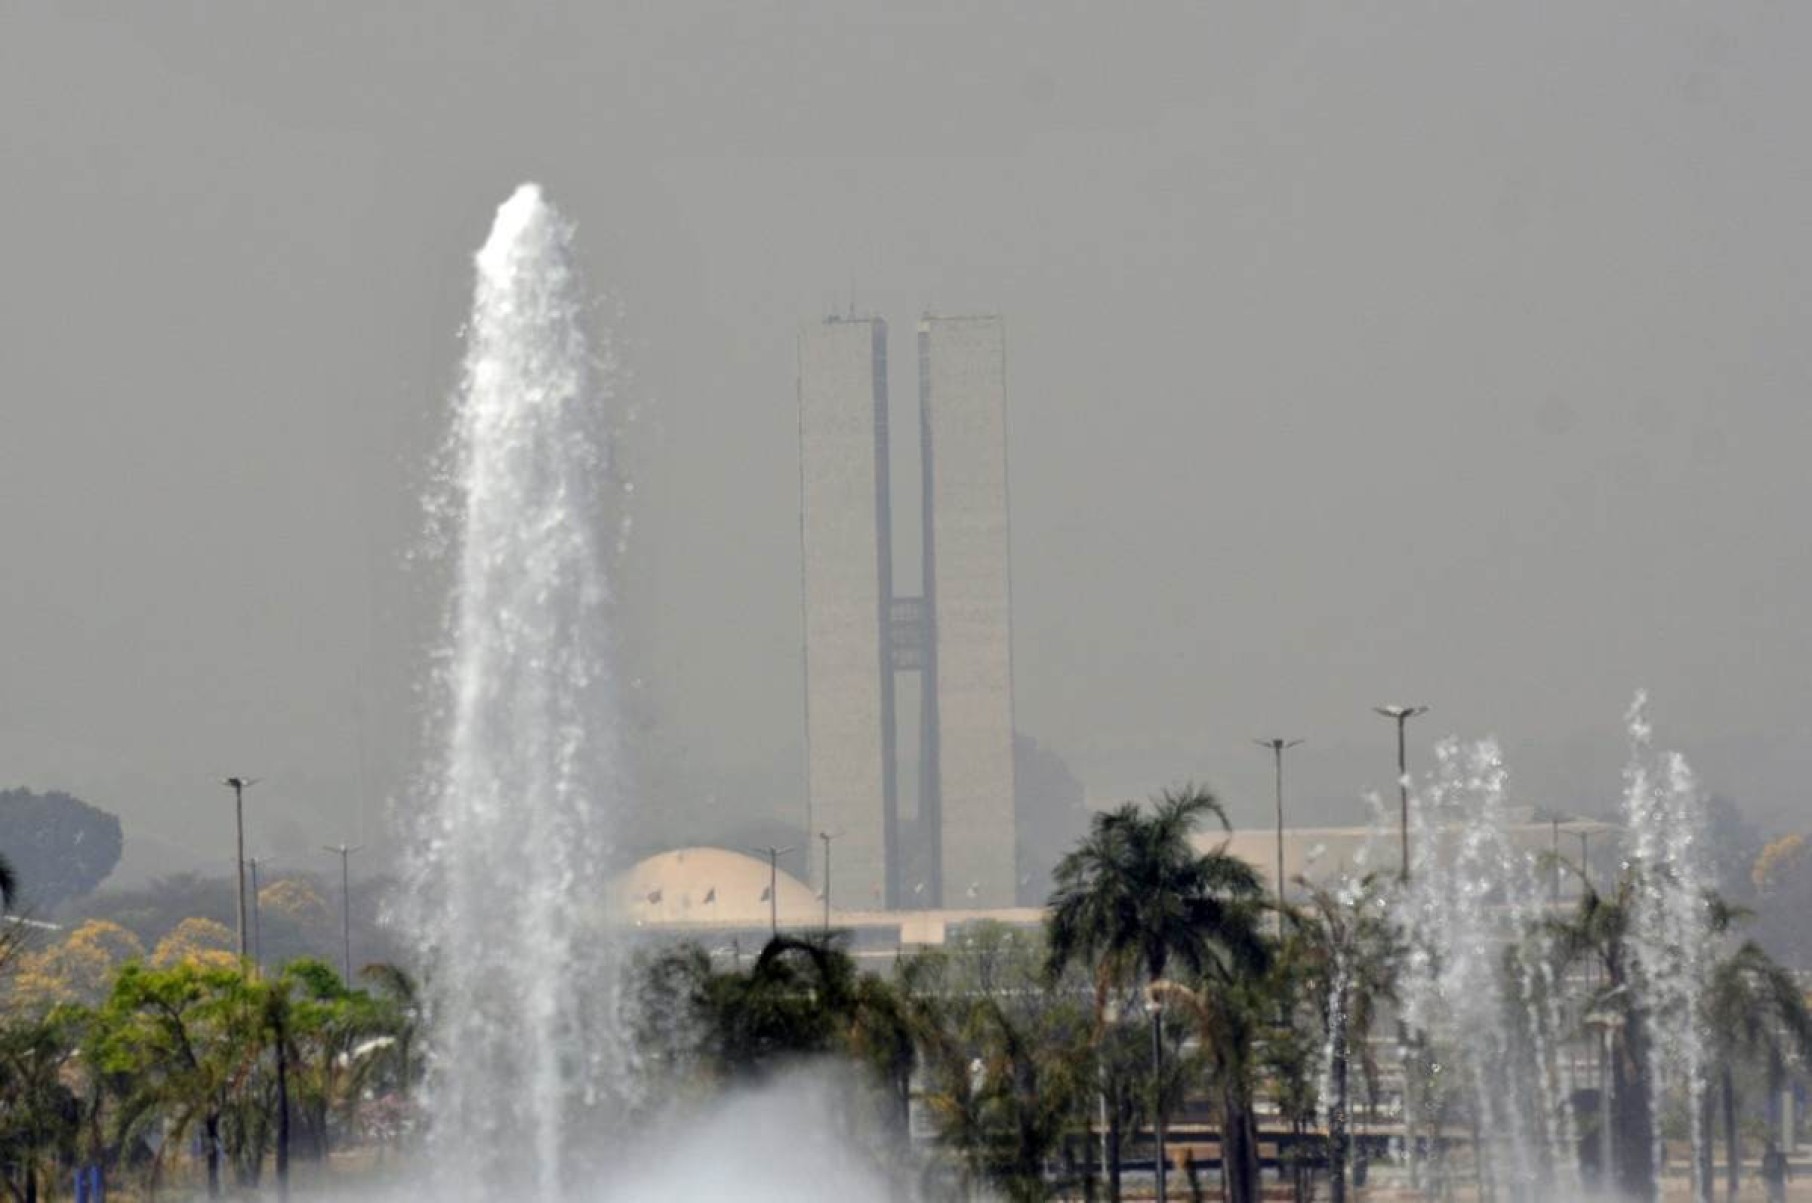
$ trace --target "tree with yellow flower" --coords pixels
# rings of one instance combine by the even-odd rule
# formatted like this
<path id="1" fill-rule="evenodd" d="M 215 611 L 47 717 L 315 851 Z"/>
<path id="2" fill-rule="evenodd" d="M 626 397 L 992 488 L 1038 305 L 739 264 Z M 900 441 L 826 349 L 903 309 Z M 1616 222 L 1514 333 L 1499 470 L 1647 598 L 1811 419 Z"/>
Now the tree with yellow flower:
<path id="1" fill-rule="evenodd" d="M 109 920 L 89 919 L 77 927 L 61 941 L 20 955 L 10 994 L 14 1004 L 35 1013 L 61 1003 L 99 1004 L 109 992 L 115 975 L 126 962 L 144 957 L 144 946 L 132 932 Z"/>
<path id="2" fill-rule="evenodd" d="M 181 964 L 192 964 L 203 968 L 240 969 L 234 933 L 219 921 L 199 917 L 191 917 L 183 920 L 155 945 L 150 962 L 154 968 L 167 968 Z"/>

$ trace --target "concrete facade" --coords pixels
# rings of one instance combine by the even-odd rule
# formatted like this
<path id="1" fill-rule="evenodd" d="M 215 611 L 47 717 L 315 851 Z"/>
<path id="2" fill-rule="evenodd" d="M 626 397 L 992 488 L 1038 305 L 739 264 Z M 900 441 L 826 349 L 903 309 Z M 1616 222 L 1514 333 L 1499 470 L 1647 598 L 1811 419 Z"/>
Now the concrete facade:
<path id="1" fill-rule="evenodd" d="M 922 492 L 922 591 L 917 597 L 897 591 L 893 577 L 885 323 L 878 319 L 832 319 L 801 331 L 799 346 L 808 805 L 812 832 L 834 836 L 833 892 L 838 907 L 1004 907 L 1014 903 L 1016 879 L 1004 338 L 999 317 L 926 317 L 918 331 Z M 899 797 L 897 677 L 920 673 L 916 813 L 903 825 Z"/>
<path id="2" fill-rule="evenodd" d="M 893 895 L 888 869 L 897 813 L 893 764 L 894 719 L 887 634 L 892 583 L 888 465 L 886 326 L 880 319 L 830 321 L 802 329 L 798 344 L 807 780 L 811 835 L 832 834 L 836 890 L 852 905 L 888 906 Z"/>
<path id="3" fill-rule="evenodd" d="M 946 906 L 1009 907 L 1015 899 L 1013 716 L 1004 330 L 999 317 L 926 317 L 918 327 L 924 499 L 925 590 L 931 635 L 934 712 L 927 715 L 936 747 L 939 852 L 942 902 Z"/>

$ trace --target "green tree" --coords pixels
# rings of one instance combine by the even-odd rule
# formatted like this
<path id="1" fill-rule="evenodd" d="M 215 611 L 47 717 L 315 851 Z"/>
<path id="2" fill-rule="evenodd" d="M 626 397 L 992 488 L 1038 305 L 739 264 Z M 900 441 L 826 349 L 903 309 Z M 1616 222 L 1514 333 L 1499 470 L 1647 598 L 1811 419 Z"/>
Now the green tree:
<path id="1" fill-rule="evenodd" d="M 1275 1012 L 1275 1000 L 1258 976 L 1222 955 L 1210 956 L 1197 988 L 1163 978 L 1148 986 L 1150 998 L 1165 1009 L 1181 1010 L 1195 1030 L 1199 1044 L 1208 1057 L 1219 1103 L 1223 1176 L 1228 1198 L 1235 1203 L 1254 1203 L 1259 1197 L 1260 1160 L 1254 1098 L 1258 1063 L 1255 1054 L 1267 1015 Z"/>
<path id="2" fill-rule="evenodd" d="M 777 936 L 767 943 L 748 972 L 713 973 L 704 983 L 703 1000 L 710 1058 L 721 1073 L 729 1077 L 760 1077 L 807 1057 L 836 1051 L 843 1024 L 854 1004 L 857 974 L 852 959 L 824 940 Z"/>
<path id="3" fill-rule="evenodd" d="M 658 959 L 653 966 L 668 984 L 682 987 L 673 1001 L 691 1012 L 684 1018 L 664 1022 L 667 1043 L 661 1054 L 676 1063 L 695 1062 L 703 1075 L 721 1080 L 760 1080 L 811 1059 L 828 1056 L 852 1062 L 865 1071 L 847 1086 L 846 1122 L 849 1147 L 869 1149 L 884 1172 L 899 1169 L 888 1160 L 904 1149 L 915 1060 L 915 1035 L 909 1010 L 895 990 L 881 978 L 860 973 L 835 936 L 801 938 L 783 935 L 770 939 L 747 971 L 714 972 L 699 952 Z M 674 1036 L 689 1027 L 700 1032 L 695 1053 L 680 1053 Z"/>
<path id="4" fill-rule="evenodd" d="M 1738 1194 L 1741 1153 L 1737 1122 L 1738 1098 L 1736 1071 L 1741 1063 L 1759 1064 L 1765 1069 L 1770 1087 L 1779 1093 L 1790 1060 L 1812 1057 L 1812 1014 L 1793 975 L 1770 957 L 1754 941 L 1747 941 L 1718 963 L 1705 998 L 1706 1026 L 1716 1042 L 1712 1062 L 1718 1066 L 1727 1167 L 1726 1187 L 1730 1200 Z M 1708 1127 L 1711 1108 L 1708 1098 L 1702 1112 Z"/>
<path id="5" fill-rule="evenodd" d="M 955 1153 L 967 1184 L 983 1182 L 1010 1199 L 1046 1199 L 1052 1186 L 1046 1167 L 1061 1159 L 1060 1187 L 1085 1179 L 1078 1154 L 1085 1154 L 1096 1072 L 1087 982 L 1072 974 L 1052 986 L 1044 981 L 1043 953 L 1035 936 L 996 924 L 980 924 L 959 932 L 946 948 L 917 955 L 899 966 L 898 989 L 913 1020 L 921 1051 L 924 1102 L 944 1146 Z"/>
<path id="6" fill-rule="evenodd" d="M 1076 1099 L 1088 1093 L 1087 1059 L 1079 1063 L 1063 1043 L 1049 1041 L 1048 1033 L 1011 1016 L 996 998 L 979 997 L 950 1010 L 933 1039 L 926 1099 L 940 1136 L 962 1158 L 971 1180 L 983 1180 L 1014 1201 L 1036 1201 L 1050 1197 L 1046 1166 L 1072 1127 Z"/>
<path id="7" fill-rule="evenodd" d="M 249 1047 L 258 1043 L 248 1030 L 257 1012 L 246 981 L 240 971 L 182 961 L 160 970 L 133 963 L 123 968 L 106 1003 L 99 1010 L 90 1042 L 90 1056 L 98 1071 L 109 1075 L 121 1094 L 115 1120 L 121 1142 L 132 1141 L 161 1127 L 168 1139 L 159 1145 L 151 1166 L 151 1189 L 156 1189 L 164 1151 L 199 1125 L 203 1131 L 209 1197 L 219 1197 L 224 1115 Z"/>
<path id="8" fill-rule="evenodd" d="M 400 1132 L 410 1103 L 421 1080 L 423 1066 L 417 1053 L 421 1036 L 422 1010 L 417 984 L 410 974 L 394 964 L 380 962 L 365 965 L 360 973 L 371 999 L 372 1034 L 366 1045 L 366 1053 L 355 1062 L 356 1079 L 352 1087 L 362 1096 L 374 1096 L 377 1135 L 382 1142 Z"/>
<path id="9" fill-rule="evenodd" d="M 109 875 L 118 862 L 123 848 L 122 831 L 118 817 L 60 791 L 37 793 L 27 789 L 0 790 L 0 840 L 19 860 L 17 885 L 33 909 L 47 914 L 71 899 L 87 895 Z"/>
<path id="10" fill-rule="evenodd" d="M 694 942 L 638 953 L 632 964 L 629 1011 L 634 1046 L 647 1073 L 667 1086 L 656 1098 L 661 1104 L 680 1096 L 719 1073 L 710 1046 L 716 1042 L 712 1015 L 714 971 L 709 953 Z"/>
<path id="11" fill-rule="evenodd" d="M 73 1055 L 80 1012 L 73 1008 L 57 1008 L 45 1016 L 15 1020 L 0 1029 L 0 1162 L 16 1168 L 21 1178 L 16 1194 L 22 1203 L 36 1203 L 41 1179 L 55 1182 L 61 1167 L 72 1163 L 81 1127 L 82 1111 L 79 1098 L 64 1079 L 64 1071 Z"/>
<path id="12" fill-rule="evenodd" d="M 293 979 L 285 975 L 275 980 L 260 984 L 262 1032 L 269 1043 L 273 1060 L 275 1127 L 274 1165 L 280 1199 L 289 1198 L 292 1133 L 292 1112 L 290 1092 L 290 1069 L 295 1060 L 294 1023 L 292 999 Z"/>
<path id="13" fill-rule="evenodd" d="M 1351 1158 L 1351 1071 L 1356 1051 L 1366 1082 L 1376 1082 L 1377 1068 L 1368 1039 L 1381 1004 L 1395 998 L 1395 969 L 1400 949 L 1388 912 L 1384 879 L 1374 872 L 1359 880 L 1351 890 L 1339 893 L 1298 880 L 1309 896 L 1307 906 L 1289 913 L 1290 932 L 1285 959 L 1302 970 L 1313 999 L 1316 1027 L 1329 1052 L 1329 1088 L 1326 1115 L 1331 1196 L 1335 1203 L 1345 1203 L 1347 1188 L 1346 1172 Z"/>
<path id="14" fill-rule="evenodd" d="M 1611 893 L 1604 895 L 1586 884 L 1573 915 L 1550 922 L 1545 928 L 1562 971 L 1583 960 L 1596 964 L 1599 987 L 1584 1006 L 1585 1021 L 1606 1031 L 1610 1055 L 1612 1112 L 1600 1120 L 1610 1124 L 1612 1162 L 1607 1168 L 1616 1189 L 1632 1197 L 1651 1197 L 1655 1190 L 1654 1137 L 1658 1118 L 1653 1109 L 1649 1066 L 1652 1036 L 1630 944 L 1637 885 L 1632 871 L 1620 874 Z M 1743 912 L 1712 892 L 1704 900 L 1712 933 L 1722 933 Z M 1695 1170 L 1695 1184 L 1701 1193 L 1710 1190 L 1709 1150 Z M 1703 1100 L 1689 1099 L 1689 1113 L 1702 1107 Z"/>
<path id="15" fill-rule="evenodd" d="M 1223 848 L 1197 852 L 1192 838 L 1199 821 L 1211 816 L 1230 829 L 1224 809 L 1208 791 L 1187 786 L 1158 796 L 1149 812 L 1133 802 L 1094 816 L 1087 836 L 1058 863 L 1048 922 L 1048 971 L 1053 980 L 1073 961 L 1087 966 L 1095 982 L 1097 1023 L 1104 1019 L 1109 997 L 1139 984 L 1163 981 L 1173 962 L 1194 979 L 1218 964 L 1238 978 L 1263 973 L 1269 954 L 1257 925 L 1264 889 L 1256 870 Z M 1161 1133 L 1164 1117 L 1162 1101 L 1155 1093 L 1153 1122 Z M 1118 1198 L 1117 1171 L 1110 1168 L 1110 1192 Z M 1154 1035 L 1161 1030 L 1161 1016 L 1155 1008 L 1151 1015 Z M 1235 1195 L 1231 1203 L 1247 1203 L 1250 1195 Z"/>
<path id="16" fill-rule="evenodd" d="M 289 1089 L 306 1147 L 314 1160 L 325 1164 L 331 1153 L 331 1130 L 335 1115 L 347 1116 L 355 1105 L 361 1046 L 389 1035 L 387 1010 L 368 993 L 350 988 L 326 961 L 304 957 L 284 965 L 279 981 L 287 991 L 286 1023 L 293 1052 L 289 1069 Z"/>
<path id="17" fill-rule="evenodd" d="M 1586 1020 L 1605 1029 L 1610 1057 L 1610 1090 L 1614 1109 L 1607 1114 L 1601 1101 L 1600 1123 L 1609 1124 L 1612 1156 L 1605 1170 L 1614 1189 L 1635 1198 L 1653 1197 L 1655 1185 L 1652 1153 L 1656 1118 L 1651 1107 L 1648 1076 L 1649 1038 L 1646 1012 L 1638 1003 L 1629 935 L 1634 902 L 1634 880 L 1627 874 L 1620 876 L 1608 896 L 1586 884 L 1573 915 L 1555 921 L 1548 927 L 1562 970 L 1582 960 L 1596 964 L 1599 988 L 1585 1005 Z"/>

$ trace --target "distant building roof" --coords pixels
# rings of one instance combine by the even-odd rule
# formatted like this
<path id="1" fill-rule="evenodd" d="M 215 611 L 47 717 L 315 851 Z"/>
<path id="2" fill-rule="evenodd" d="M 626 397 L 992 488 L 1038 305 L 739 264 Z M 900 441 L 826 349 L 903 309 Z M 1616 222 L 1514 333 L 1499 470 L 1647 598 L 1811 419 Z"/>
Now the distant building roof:
<path id="1" fill-rule="evenodd" d="M 1286 882 L 1294 883 L 1298 876 L 1322 884 L 1348 874 L 1366 871 L 1395 872 L 1399 867 L 1399 836 L 1394 825 L 1382 830 L 1368 827 L 1284 827 L 1283 863 Z M 1594 820 L 1574 819 L 1557 823 L 1538 821 L 1512 823 L 1507 829 L 1512 842 L 1535 853 L 1550 850 L 1558 833 L 1560 855 L 1573 860 L 1578 854 L 1581 834 L 1589 838 L 1621 830 L 1616 825 Z M 1230 833 L 1218 830 L 1198 831 L 1194 838 L 1195 847 L 1204 851 L 1221 846 L 1260 871 L 1268 883 L 1274 880 L 1277 861 L 1277 829 L 1247 826 Z"/>

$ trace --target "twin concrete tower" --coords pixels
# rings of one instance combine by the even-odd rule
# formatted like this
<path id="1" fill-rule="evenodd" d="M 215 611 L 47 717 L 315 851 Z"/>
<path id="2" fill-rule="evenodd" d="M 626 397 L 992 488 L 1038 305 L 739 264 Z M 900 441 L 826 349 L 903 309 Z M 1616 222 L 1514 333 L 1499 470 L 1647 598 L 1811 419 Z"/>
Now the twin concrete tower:
<path id="1" fill-rule="evenodd" d="M 1014 904 L 1016 879 L 1004 338 L 999 317 L 925 317 L 918 326 L 922 578 L 916 595 L 895 589 L 886 323 L 878 318 L 833 318 L 800 332 L 799 374 L 808 800 L 812 832 L 833 836 L 835 904 L 844 909 L 1006 907 Z"/>

